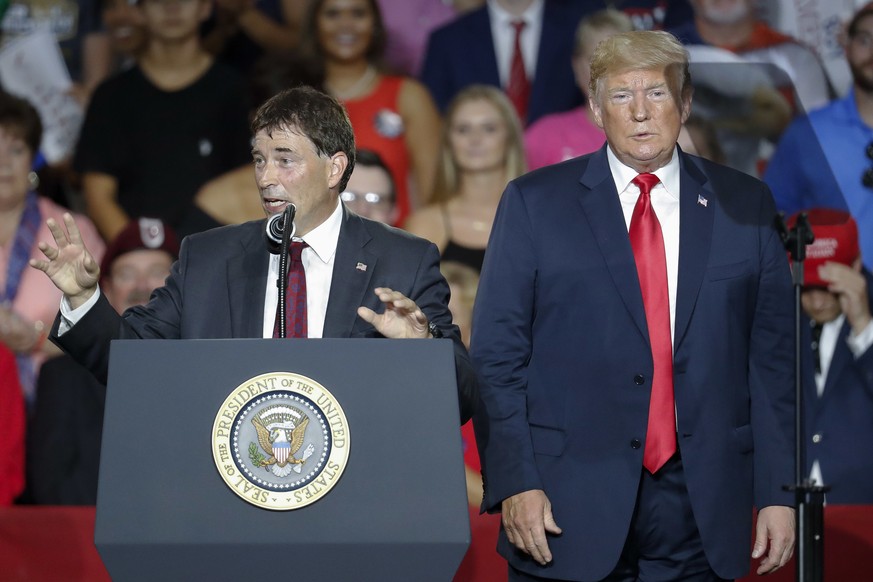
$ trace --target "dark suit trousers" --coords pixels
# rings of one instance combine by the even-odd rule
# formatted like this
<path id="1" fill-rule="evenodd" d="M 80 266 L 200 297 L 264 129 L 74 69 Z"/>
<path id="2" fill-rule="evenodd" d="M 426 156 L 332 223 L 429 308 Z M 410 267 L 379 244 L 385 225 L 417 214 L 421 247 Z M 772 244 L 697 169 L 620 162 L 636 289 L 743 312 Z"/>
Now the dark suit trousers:
<path id="1" fill-rule="evenodd" d="M 707 562 L 688 496 L 681 458 L 678 454 L 673 456 L 655 476 L 643 470 L 640 487 L 628 537 L 616 568 L 603 582 L 723 582 L 711 569 Z M 547 579 L 526 574 L 510 567 L 509 582 L 540 581 Z"/>

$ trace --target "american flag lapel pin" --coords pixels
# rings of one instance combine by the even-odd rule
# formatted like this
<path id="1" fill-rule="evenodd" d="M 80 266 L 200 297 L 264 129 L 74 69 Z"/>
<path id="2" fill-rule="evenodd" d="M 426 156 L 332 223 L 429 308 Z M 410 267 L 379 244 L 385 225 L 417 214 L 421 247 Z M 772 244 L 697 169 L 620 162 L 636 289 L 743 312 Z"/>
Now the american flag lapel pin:
<path id="1" fill-rule="evenodd" d="M 367 271 L 367 265 L 361 262 L 358 262 L 356 265 L 356 269 L 360 271 L 365 272 Z"/>
<path id="2" fill-rule="evenodd" d="M 698 195 L 697 202 L 700 206 L 707 207 L 708 203 L 708 200 L 704 197 L 702 195 Z"/>

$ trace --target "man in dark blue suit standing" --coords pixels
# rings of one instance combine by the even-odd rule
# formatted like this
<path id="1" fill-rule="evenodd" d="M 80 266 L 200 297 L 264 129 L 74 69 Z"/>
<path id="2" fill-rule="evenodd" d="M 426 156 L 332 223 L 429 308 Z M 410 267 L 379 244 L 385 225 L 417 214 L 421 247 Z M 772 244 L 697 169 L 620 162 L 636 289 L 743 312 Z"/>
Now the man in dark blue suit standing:
<path id="1" fill-rule="evenodd" d="M 782 567 L 793 554 L 795 531 L 793 494 L 781 489 L 794 480 L 793 435 L 794 403 L 792 288 L 784 248 L 773 225 L 776 209 L 766 185 L 748 175 L 681 152 L 675 141 L 689 114 L 692 94 L 687 53 L 674 36 L 661 32 L 630 32 L 601 41 L 592 57 L 590 95 L 594 119 L 606 132 L 607 144 L 595 153 L 536 171 L 510 182 L 499 206 L 483 269 L 473 321 L 472 357 L 480 376 L 481 405 L 475 421 L 485 484 L 484 510 L 503 512 L 499 551 L 510 563 L 510 580 L 711 581 L 738 578 L 748 573 L 753 507 L 759 508 L 752 552 L 761 574 Z"/>
<path id="2" fill-rule="evenodd" d="M 575 28 L 581 17 L 600 8 L 602 3 L 571 0 L 488 0 L 484 6 L 458 18 L 433 32 L 429 38 L 421 79 L 428 88 L 440 109 L 445 110 L 453 97 L 462 89 L 472 84 L 487 84 L 503 88 L 516 105 L 522 123 L 528 125 L 546 114 L 569 110 L 582 103 L 583 96 L 576 86 L 571 63 Z M 527 84 L 516 85 L 514 73 L 527 78 Z M 516 61 L 516 49 L 521 58 Z"/>

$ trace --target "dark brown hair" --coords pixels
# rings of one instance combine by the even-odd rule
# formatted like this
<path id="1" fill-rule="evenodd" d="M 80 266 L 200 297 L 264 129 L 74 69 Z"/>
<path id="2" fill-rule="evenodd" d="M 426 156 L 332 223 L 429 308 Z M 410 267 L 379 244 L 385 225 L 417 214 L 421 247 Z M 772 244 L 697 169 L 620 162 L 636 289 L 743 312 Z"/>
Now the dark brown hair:
<path id="1" fill-rule="evenodd" d="M 353 129 L 345 108 L 334 98 L 311 87 L 299 86 L 281 92 L 266 101 L 255 113 L 251 126 L 253 136 L 262 131 L 269 133 L 279 129 L 289 129 L 296 130 L 311 141 L 320 155 L 329 157 L 338 152 L 344 152 L 348 158 L 348 164 L 339 184 L 339 191 L 344 190 L 355 165 L 356 153 Z"/>

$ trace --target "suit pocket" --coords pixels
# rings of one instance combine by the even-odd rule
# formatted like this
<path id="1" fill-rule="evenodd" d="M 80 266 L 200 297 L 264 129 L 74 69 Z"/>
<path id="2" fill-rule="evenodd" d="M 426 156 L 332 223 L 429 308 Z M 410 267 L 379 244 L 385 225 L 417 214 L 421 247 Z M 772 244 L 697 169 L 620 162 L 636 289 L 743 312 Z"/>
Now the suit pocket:
<path id="1" fill-rule="evenodd" d="M 714 281 L 735 278 L 748 274 L 749 270 L 749 260 L 745 260 L 740 262 L 710 267 L 707 271 L 707 277 L 710 281 Z"/>
<path id="2" fill-rule="evenodd" d="M 746 454 L 752 452 L 754 448 L 753 438 L 751 425 L 744 425 L 734 429 L 731 438 L 736 449 L 741 454 Z"/>
<path id="3" fill-rule="evenodd" d="M 563 452 L 565 447 L 566 435 L 565 431 L 560 429 L 550 427 L 531 425 L 530 428 L 531 439 L 534 453 L 552 456 L 560 456 Z"/>

